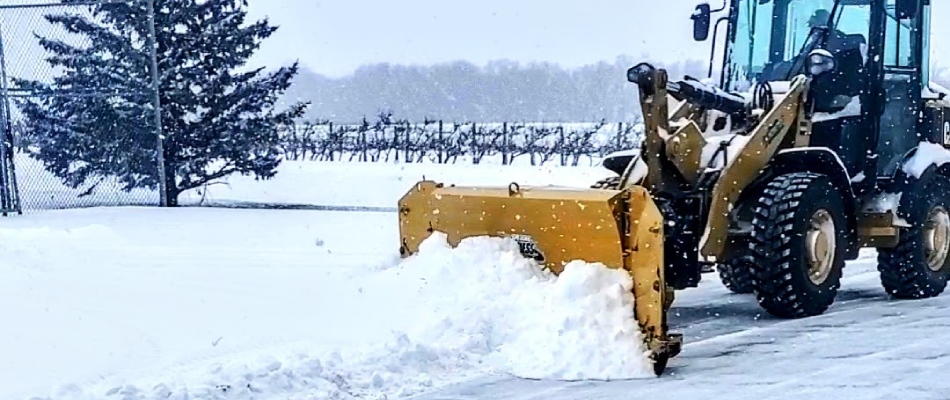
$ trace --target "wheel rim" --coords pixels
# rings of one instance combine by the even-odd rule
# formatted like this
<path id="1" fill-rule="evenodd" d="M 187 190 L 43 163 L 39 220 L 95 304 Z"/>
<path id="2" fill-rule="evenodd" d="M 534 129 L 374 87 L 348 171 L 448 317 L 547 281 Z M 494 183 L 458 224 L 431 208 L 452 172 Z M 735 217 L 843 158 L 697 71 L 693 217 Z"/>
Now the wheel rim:
<path id="1" fill-rule="evenodd" d="M 940 271 L 944 266 L 948 253 L 950 253 L 950 214 L 943 206 L 938 206 L 932 210 L 928 216 L 927 222 L 924 231 L 924 246 L 928 267 L 933 271 Z"/>
<path id="2" fill-rule="evenodd" d="M 809 228 L 805 236 L 806 253 L 808 254 L 809 264 L 808 277 L 816 286 L 821 284 L 827 279 L 831 272 L 834 261 L 836 245 L 836 232 L 834 220 L 832 216 L 828 211 L 821 209 L 814 213 L 810 219 Z"/>

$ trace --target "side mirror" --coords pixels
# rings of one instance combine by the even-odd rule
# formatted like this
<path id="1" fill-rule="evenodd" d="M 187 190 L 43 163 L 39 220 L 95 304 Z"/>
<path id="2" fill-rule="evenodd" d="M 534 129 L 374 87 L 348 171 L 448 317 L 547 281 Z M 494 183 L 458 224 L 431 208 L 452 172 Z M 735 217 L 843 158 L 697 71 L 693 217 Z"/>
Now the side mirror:
<path id="1" fill-rule="evenodd" d="M 895 7 L 895 14 L 898 19 L 912 19 L 917 16 L 918 6 L 919 0 L 896 0 Z"/>
<path id="2" fill-rule="evenodd" d="M 693 36 L 695 41 L 704 41 L 708 38 L 711 21 L 711 9 L 709 3 L 704 3 L 696 6 L 695 10 L 691 17 L 693 21 Z"/>

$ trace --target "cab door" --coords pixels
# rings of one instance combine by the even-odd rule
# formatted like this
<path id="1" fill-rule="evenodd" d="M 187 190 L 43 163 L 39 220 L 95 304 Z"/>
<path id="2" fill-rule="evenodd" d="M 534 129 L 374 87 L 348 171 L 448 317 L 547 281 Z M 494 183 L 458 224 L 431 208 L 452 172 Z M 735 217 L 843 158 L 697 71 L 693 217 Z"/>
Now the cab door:
<path id="1" fill-rule="evenodd" d="M 880 111 L 874 105 L 873 88 L 880 88 L 880 57 L 874 57 L 874 51 L 881 48 L 880 30 L 874 31 L 874 16 L 882 6 L 884 0 L 857 0 L 837 3 L 830 25 L 831 31 L 822 45 L 836 58 L 837 67 L 834 72 L 816 77 L 811 88 L 814 102 L 813 133 L 809 143 L 813 146 L 827 148 L 835 152 L 848 171 L 851 178 L 856 178 L 862 174 L 867 177 L 876 175 L 874 159 L 868 155 L 873 152 L 877 132 L 876 128 Z M 857 192 L 862 192 L 868 184 L 874 185 L 875 179 L 858 180 L 854 188 Z"/>
<path id="2" fill-rule="evenodd" d="M 879 155 L 878 172 L 884 176 L 892 176 L 900 166 L 900 160 L 905 153 L 917 146 L 920 140 L 921 93 L 923 88 L 923 69 L 929 66 L 922 50 L 924 13 L 921 0 L 884 0 L 883 27 L 882 70 L 883 74 L 879 91 L 883 95 L 877 100 L 883 103 L 878 125 L 879 131 L 876 155 Z M 898 2 L 915 2 L 916 11 L 912 18 L 899 14 L 897 6 Z"/>

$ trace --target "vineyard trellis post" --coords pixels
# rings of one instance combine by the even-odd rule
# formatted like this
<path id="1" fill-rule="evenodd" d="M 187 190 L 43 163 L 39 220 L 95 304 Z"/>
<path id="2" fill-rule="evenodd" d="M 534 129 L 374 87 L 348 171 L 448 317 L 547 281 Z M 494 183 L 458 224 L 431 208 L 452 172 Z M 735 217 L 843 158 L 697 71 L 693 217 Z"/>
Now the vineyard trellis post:
<path id="1" fill-rule="evenodd" d="M 509 157 L 511 149 L 510 148 L 510 140 L 508 128 L 508 123 L 504 121 L 503 126 L 503 142 L 502 157 L 502 161 L 503 165 L 509 165 Z"/>

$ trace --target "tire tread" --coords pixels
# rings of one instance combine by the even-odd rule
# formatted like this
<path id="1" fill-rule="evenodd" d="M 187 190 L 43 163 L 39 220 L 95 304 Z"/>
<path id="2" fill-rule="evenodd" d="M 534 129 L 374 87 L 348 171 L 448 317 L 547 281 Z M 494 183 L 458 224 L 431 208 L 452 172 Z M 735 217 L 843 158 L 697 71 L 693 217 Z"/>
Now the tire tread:
<path id="1" fill-rule="evenodd" d="M 794 283 L 793 268 L 796 268 L 792 246 L 792 237 L 795 233 L 795 211 L 801 205 L 804 194 L 822 175 L 806 172 L 798 172 L 780 176 L 768 183 L 754 211 L 752 237 L 750 241 L 750 249 L 755 260 L 752 270 L 753 282 L 757 299 L 760 305 L 773 315 L 786 318 L 798 318 L 820 314 L 830 307 L 830 302 L 818 304 L 806 304 L 804 299 L 798 295 Z M 836 278 L 830 288 L 832 300 L 841 284 Z"/>

